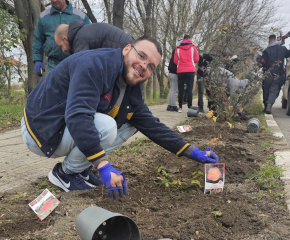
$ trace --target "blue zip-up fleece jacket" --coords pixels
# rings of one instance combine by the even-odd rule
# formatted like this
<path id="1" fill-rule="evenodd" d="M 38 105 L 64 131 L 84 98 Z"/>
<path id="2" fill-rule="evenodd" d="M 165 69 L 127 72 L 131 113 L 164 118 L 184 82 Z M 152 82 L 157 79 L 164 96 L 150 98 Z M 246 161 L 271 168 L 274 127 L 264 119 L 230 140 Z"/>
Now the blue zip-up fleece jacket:
<path id="1" fill-rule="evenodd" d="M 94 124 L 94 116 L 96 112 L 107 114 L 113 117 L 116 121 L 118 129 L 128 121 L 137 129 L 156 143 L 168 150 L 180 156 L 190 145 L 183 140 L 179 135 L 160 122 L 158 118 L 155 118 L 149 110 L 142 97 L 141 86 L 139 85 L 127 88 L 120 108 L 115 104 L 119 96 L 120 91 L 117 85 L 123 70 L 124 58 L 122 53 L 122 49 L 114 49 L 104 48 L 102 49 L 83 51 L 70 56 L 64 60 L 58 65 L 45 77 L 29 95 L 24 113 L 27 128 L 30 134 L 47 157 L 51 156 L 58 146 L 62 138 L 64 130 L 66 126 L 79 149 L 83 152 L 87 159 L 93 161 L 105 156 L 105 152 L 100 145 L 99 133 Z"/>
<path id="2" fill-rule="evenodd" d="M 90 21 L 87 15 L 80 10 L 73 7 L 72 4 L 67 1 L 66 2 L 68 6 L 62 12 L 53 7 L 47 9 L 40 14 L 34 33 L 32 49 L 33 55 L 33 61 L 43 61 L 43 51 L 48 58 L 53 59 L 60 61 L 64 59 L 69 56 L 69 53 L 65 53 L 55 42 L 54 36 L 56 28 L 61 24 L 68 24 L 72 21 L 78 19 L 83 20 L 85 24 L 90 24 Z"/>

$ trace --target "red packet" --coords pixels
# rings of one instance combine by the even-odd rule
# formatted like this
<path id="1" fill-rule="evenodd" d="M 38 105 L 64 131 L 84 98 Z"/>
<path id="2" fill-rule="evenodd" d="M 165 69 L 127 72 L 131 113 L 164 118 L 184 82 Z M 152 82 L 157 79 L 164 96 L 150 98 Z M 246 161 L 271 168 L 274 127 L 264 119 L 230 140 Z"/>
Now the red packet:
<path id="1" fill-rule="evenodd" d="M 60 203 L 60 201 L 47 189 L 45 189 L 38 197 L 31 202 L 30 201 L 29 205 L 31 208 L 37 215 L 41 221 L 45 219 Z"/>
<path id="2" fill-rule="evenodd" d="M 182 133 L 191 131 L 192 129 L 193 128 L 189 125 L 183 125 L 181 126 L 177 126 L 178 131 Z"/>

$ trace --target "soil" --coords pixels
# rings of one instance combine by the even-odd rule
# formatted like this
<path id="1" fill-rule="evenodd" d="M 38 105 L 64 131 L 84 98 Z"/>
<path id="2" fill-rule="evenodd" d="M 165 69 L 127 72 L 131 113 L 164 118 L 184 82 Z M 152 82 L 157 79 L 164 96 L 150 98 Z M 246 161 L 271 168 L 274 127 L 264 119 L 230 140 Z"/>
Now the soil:
<path id="1" fill-rule="evenodd" d="M 212 120 L 197 119 L 191 118 L 186 124 L 192 125 L 193 131 L 181 134 L 186 140 L 202 149 L 208 147 L 211 139 L 221 135 L 221 142 L 210 147 L 219 155 L 220 161 L 226 165 L 225 187 L 222 193 L 210 195 L 204 195 L 204 177 L 200 178 L 201 187 L 196 184 L 189 184 L 193 172 L 204 171 L 204 165 L 187 159 L 178 157 L 148 140 L 138 141 L 111 154 L 110 160 L 113 165 L 125 174 L 129 188 L 129 195 L 119 200 L 108 199 L 102 186 L 92 190 L 71 192 L 67 193 L 59 190 L 49 183 L 46 177 L 25 186 L 0 194 L 0 239 L 79 239 L 75 226 L 76 219 L 82 210 L 90 206 L 98 206 L 113 212 L 120 213 L 132 219 L 137 225 L 140 231 L 142 240 L 149 240 L 167 238 L 176 240 L 217 239 L 240 239 L 247 240 L 266 239 L 277 240 L 290 239 L 290 218 L 283 196 L 273 197 L 275 191 L 281 192 L 281 187 L 270 191 L 260 191 L 249 176 L 259 169 L 259 164 L 265 162 L 266 156 L 271 156 L 279 147 L 273 143 L 279 141 L 262 129 L 256 134 L 246 133 L 246 120 L 235 124 L 231 130 L 226 124 L 219 132 L 214 131 Z M 37 197 L 47 186 L 61 202 L 51 215 L 41 222 L 27 204 Z M 181 180 L 181 185 L 171 185 L 167 187 L 160 181 L 165 178 L 158 169 L 163 169 L 174 180 Z M 222 123 L 216 123 L 215 129 L 219 128 Z M 215 214 L 218 210 L 222 214 Z M 278 182 L 282 188 L 282 182 Z"/>

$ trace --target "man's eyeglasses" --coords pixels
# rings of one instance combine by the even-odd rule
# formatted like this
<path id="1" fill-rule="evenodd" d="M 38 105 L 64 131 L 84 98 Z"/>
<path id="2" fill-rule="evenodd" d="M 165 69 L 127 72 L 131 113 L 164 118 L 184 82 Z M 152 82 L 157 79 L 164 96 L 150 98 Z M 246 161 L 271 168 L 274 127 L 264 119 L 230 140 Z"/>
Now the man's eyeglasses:
<path id="1" fill-rule="evenodd" d="M 137 55 L 137 60 L 141 62 L 142 62 L 147 65 L 147 70 L 148 68 L 150 72 L 154 75 L 155 73 L 154 71 L 156 70 L 154 65 L 153 64 L 149 64 L 148 61 L 147 56 L 139 52 L 134 46 L 135 45 L 131 45 L 134 50 L 136 51 Z"/>

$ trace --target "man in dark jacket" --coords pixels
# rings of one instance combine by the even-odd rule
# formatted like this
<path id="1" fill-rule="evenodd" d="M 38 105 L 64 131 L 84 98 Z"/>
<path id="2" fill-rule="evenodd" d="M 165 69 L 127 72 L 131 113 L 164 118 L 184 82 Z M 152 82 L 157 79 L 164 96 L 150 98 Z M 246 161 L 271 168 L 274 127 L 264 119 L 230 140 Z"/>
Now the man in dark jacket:
<path id="1" fill-rule="evenodd" d="M 98 171 L 109 196 L 117 199 L 117 192 L 121 197 L 128 192 L 125 176 L 110 165 L 107 159 L 107 154 L 119 147 L 138 130 L 155 142 L 178 156 L 184 156 L 200 162 L 218 162 L 218 156 L 209 149 L 202 151 L 186 142 L 183 138 L 160 122 L 152 114 L 144 102 L 141 89 L 141 83 L 145 82 L 155 70 L 161 60 L 162 48 L 156 40 L 148 37 L 142 37 L 122 49 L 116 49 L 106 48 L 81 52 L 74 54 L 63 61 L 48 75 L 43 79 L 29 95 L 22 120 L 22 136 L 30 151 L 42 156 L 55 158 L 65 156 L 63 163 L 57 163 L 49 174 L 49 180 L 55 185 L 67 191 L 90 189 L 100 184 L 100 180 L 96 178 L 91 169 L 93 165 Z"/>
<path id="2" fill-rule="evenodd" d="M 202 54 L 198 56 L 200 57 L 199 58 L 197 74 L 198 93 L 198 102 L 199 112 L 204 112 L 204 107 L 203 109 L 204 104 L 203 100 L 204 90 L 204 83 L 205 71 L 207 67 L 208 63 L 212 61 L 212 57 L 208 54 Z"/>
<path id="3" fill-rule="evenodd" d="M 290 57 L 290 51 L 284 46 L 280 46 L 280 42 L 276 41 L 276 35 L 269 35 L 269 44 L 267 48 L 263 52 L 261 62 L 264 72 L 268 71 L 269 76 L 266 77 L 263 82 L 263 96 L 264 110 L 267 114 L 271 114 L 271 108 L 279 94 L 281 87 L 285 82 L 285 78 L 284 59 Z"/>
<path id="4" fill-rule="evenodd" d="M 93 49 L 104 48 L 124 48 L 128 44 L 133 42 L 134 40 L 130 35 L 126 33 L 122 30 L 112 25 L 105 23 L 94 23 L 90 25 L 85 25 L 83 21 L 79 20 L 74 20 L 69 25 L 65 24 L 59 25 L 55 33 L 55 42 L 61 47 L 64 52 L 69 52 L 72 54 L 80 51 Z"/>
<path id="5" fill-rule="evenodd" d="M 51 0 L 51 4 L 52 6 L 41 13 L 34 31 L 33 43 L 32 46 L 33 60 L 35 64 L 35 73 L 41 76 L 41 70 L 45 70 L 43 63 L 43 55 L 45 54 L 48 58 L 47 62 L 48 66 L 48 73 L 60 62 L 64 59 L 70 54 L 62 52 L 60 48 L 56 44 L 54 38 L 55 30 L 61 23 L 65 24 L 69 24 L 72 20 L 78 19 L 83 20 L 85 24 L 90 24 L 90 21 L 86 14 L 80 10 L 73 7 L 71 3 L 66 0 Z"/>

